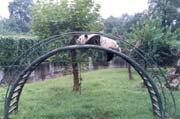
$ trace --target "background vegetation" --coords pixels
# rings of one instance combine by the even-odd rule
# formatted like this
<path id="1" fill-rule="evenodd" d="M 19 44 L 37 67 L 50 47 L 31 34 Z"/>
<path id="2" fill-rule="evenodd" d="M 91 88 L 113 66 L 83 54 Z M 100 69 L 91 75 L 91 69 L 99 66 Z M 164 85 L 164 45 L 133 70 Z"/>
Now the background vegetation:
<path id="1" fill-rule="evenodd" d="M 140 48 L 146 52 L 150 56 L 155 58 L 158 63 L 162 66 L 171 66 L 175 65 L 177 57 L 176 53 L 180 44 L 179 37 L 180 14 L 179 10 L 180 2 L 177 0 L 172 1 L 170 0 L 149 0 L 149 9 L 131 16 L 127 14 L 117 17 L 110 16 L 109 18 L 105 19 L 102 18 L 99 13 L 100 5 L 90 0 L 76 0 L 69 2 L 66 0 L 62 0 L 61 2 L 49 1 L 51 2 L 38 1 L 34 4 L 32 0 L 13 0 L 9 5 L 9 9 L 10 15 L 9 19 L 0 19 L 0 41 L 7 45 L 9 41 L 4 40 L 3 36 L 13 34 L 11 35 L 17 34 L 15 35 L 27 34 L 34 37 L 34 35 L 38 36 L 37 40 L 44 38 L 64 32 L 75 31 L 98 31 L 112 34 L 118 36 L 123 36 L 124 39 L 134 44 L 139 40 L 141 40 L 143 45 Z M 14 60 L 16 56 L 8 54 L 3 49 L 1 54 L 5 54 Z M 7 56 L 1 56 L 0 64 L 4 64 L 2 60 L 7 58 Z M 6 61 L 6 64 L 10 64 L 11 61 Z M 29 42 L 27 42 L 26 46 L 30 46 Z M 10 44 L 6 49 L 11 48 Z M 18 37 L 13 37 L 15 41 Z"/>

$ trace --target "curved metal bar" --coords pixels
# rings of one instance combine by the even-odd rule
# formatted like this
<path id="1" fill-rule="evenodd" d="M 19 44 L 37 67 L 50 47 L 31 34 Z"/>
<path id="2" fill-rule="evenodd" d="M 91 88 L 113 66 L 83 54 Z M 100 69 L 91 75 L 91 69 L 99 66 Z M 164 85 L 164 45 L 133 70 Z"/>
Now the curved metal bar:
<path id="1" fill-rule="evenodd" d="M 67 33 L 63 33 L 59 35 L 56 35 L 41 41 L 36 44 L 29 49 L 18 58 L 17 61 L 20 60 L 21 60 L 22 64 L 24 62 L 28 59 L 28 55 L 30 55 L 34 53 L 38 48 L 38 47 L 46 45 L 48 45 L 48 43 L 50 43 L 60 39 L 61 38 L 63 38 L 65 36 L 70 36 L 77 35 L 75 36 L 87 33 L 88 34 L 97 34 L 101 35 L 114 39 L 118 40 L 122 43 L 126 45 L 131 48 L 135 49 L 135 51 L 138 55 L 143 58 L 146 63 L 150 65 L 153 64 L 159 69 L 160 73 L 166 82 L 167 82 L 167 80 L 165 76 L 161 70 L 161 69 L 157 64 L 152 57 L 150 57 L 140 49 L 135 47 L 131 44 L 124 40 L 120 40 L 120 38 L 110 35 L 102 34 L 104 33 L 90 32 L 71 32 Z M 164 99 L 164 106 L 163 106 L 165 109 L 166 102 L 166 98 L 165 93 L 162 87 L 161 79 L 157 76 L 154 77 L 159 81 L 160 85 L 162 89 L 161 91 L 162 93 L 163 98 L 161 99 Z M 172 103 L 173 101 L 174 109 L 176 113 L 176 108 L 175 99 L 171 91 L 169 89 L 170 94 L 172 98 Z M 154 73 L 154 69 L 152 67 L 152 69 Z M 9 92 L 5 93 L 8 94 L 9 94 Z M 169 99 L 168 101 L 170 101 Z M 6 96 L 7 98 L 7 95 Z"/>
<path id="2" fill-rule="evenodd" d="M 28 77 L 35 68 L 42 62 L 48 58 L 54 55 L 63 51 L 65 51 L 75 49 L 87 49 L 91 48 L 99 50 L 107 51 L 112 53 L 120 57 L 126 61 L 137 71 L 144 81 L 149 93 L 151 100 L 154 113 L 163 119 L 165 119 L 165 114 L 162 103 L 160 95 L 156 86 L 153 81 L 143 68 L 136 62 L 129 57 L 122 53 L 109 49 L 104 48 L 99 46 L 91 45 L 72 45 L 74 46 L 69 46 L 55 49 L 43 55 L 34 61 L 23 71 L 22 71 L 15 82 L 9 90 L 6 98 L 5 107 L 4 119 L 8 119 L 9 114 L 11 109 L 11 105 L 13 105 L 12 101 L 11 103 L 13 96 L 14 98 L 15 90 L 19 89 L 17 94 L 16 101 L 17 109 L 18 111 L 18 105 L 20 96 L 23 88 L 25 84 L 28 79 Z M 23 82 L 21 87 L 20 85 L 20 89 L 18 88 L 17 88 L 21 82 Z M 156 103 L 157 103 L 157 105 L 153 105 Z M 156 102 L 153 101 L 157 100 L 156 101 Z M 160 110 L 157 110 L 158 109 Z"/>
<path id="3" fill-rule="evenodd" d="M 143 59 L 146 58 L 142 55 L 140 54 L 142 53 L 138 53 L 140 52 L 136 50 L 138 48 L 136 48 L 132 45 L 125 41 L 120 40 L 118 37 L 116 37 L 108 35 L 102 33 L 94 32 L 70 32 L 66 33 L 63 33 L 59 35 L 52 36 L 46 39 L 42 40 L 36 44 L 34 45 L 30 48 L 24 53 L 19 56 L 15 62 L 14 60 L 14 63 L 20 60 L 22 60 L 22 62 L 27 61 L 25 60 L 29 58 L 27 56 L 32 54 L 32 53 L 36 52 L 36 51 L 40 45 L 41 46 L 42 46 L 47 44 L 51 42 L 53 42 L 59 39 L 64 37 L 65 36 L 69 36 L 70 34 L 70 36 L 74 35 L 89 34 L 97 34 L 101 35 L 114 39 L 119 39 L 120 41 L 121 42 L 127 44 L 133 48 L 135 48 L 135 50 Z M 8 93 L 7 91 L 6 95 Z M 12 65 L 14 65 L 13 63 Z M 1 85 L 1 81 L 0 83 Z"/>

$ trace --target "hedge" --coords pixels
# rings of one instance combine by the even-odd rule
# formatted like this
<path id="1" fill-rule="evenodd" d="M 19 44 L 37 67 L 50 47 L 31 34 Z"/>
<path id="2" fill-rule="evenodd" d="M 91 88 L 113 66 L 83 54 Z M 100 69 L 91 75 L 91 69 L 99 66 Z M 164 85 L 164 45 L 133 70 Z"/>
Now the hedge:
<path id="1" fill-rule="evenodd" d="M 4 66 L 11 65 L 13 63 L 15 65 L 19 65 L 20 61 L 16 62 L 15 61 L 17 58 L 19 56 L 25 51 L 37 42 L 38 42 L 38 38 L 37 37 L 23 36 L 1 36 L 0 34 L 0 66 Z"/>

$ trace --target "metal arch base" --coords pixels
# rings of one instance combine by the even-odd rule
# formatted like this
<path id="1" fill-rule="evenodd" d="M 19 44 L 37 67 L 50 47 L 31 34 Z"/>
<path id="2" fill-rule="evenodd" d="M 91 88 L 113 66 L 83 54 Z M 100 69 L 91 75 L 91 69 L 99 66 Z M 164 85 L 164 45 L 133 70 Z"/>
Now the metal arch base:
<path id="1" fill-rule="evenodd" d="M 129 57 L 122 53 L 109 49 L 94 45 L 71 45 L 73 46 L 69 46 L 55 49 L 38 58 L 34 61 L 19 74 L 17 79 L 15 82 L 7 92 L 6 101 L 5 99 L 5 104 L 4 119 L 8 119 L 10 114 L 15 113 L 19 110 L 18 109 L 19 99 L 23 88 L 29 76 L 35 68 L 45 60 L 50 57 L 60 52 L 75 49 L 87 49 L 92 48 L 97 50 L 101 50 L 110 52 L 120 57 L 129 63 L 138 73 L 142 78 L 146 86 L 149 93 L 152 105 L 153 112 L 159 117 L 163 119 L 165 119 L 165 113 L 163 107 L 162 101 L 160 95 L 156 86 L 152 79 L 147 73 L 139 64 Z"/>

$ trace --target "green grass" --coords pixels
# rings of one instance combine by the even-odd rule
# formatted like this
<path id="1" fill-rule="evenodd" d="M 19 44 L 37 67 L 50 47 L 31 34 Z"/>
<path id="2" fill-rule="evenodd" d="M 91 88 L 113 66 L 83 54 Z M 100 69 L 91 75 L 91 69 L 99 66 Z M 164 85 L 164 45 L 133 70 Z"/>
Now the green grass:
<path id="1" fill-rule="evenodd" d="M 66 76 L 51 80 L 46 80 L 46 81 L 29 84 L 26 85 L 23 91 L 20 102 L 19 111 L 17 115 L 11 117 L 11 119 L 156 119 L 152 111 L 150 99 L 146 89 L 138 88 L 139 82 L 140 82 L 140 78 L 136 73 L 134 74 L 135 80 L 128 80 L 127 69 L 105 69 L 91 72 L 83 73 L 82 75 L 83 79 L 82 86 L 82 91 L 81 95 L 77 91 L 76 93 L 72 91 L 72 76 Z"/>

